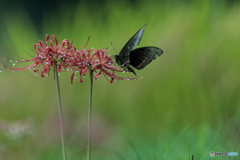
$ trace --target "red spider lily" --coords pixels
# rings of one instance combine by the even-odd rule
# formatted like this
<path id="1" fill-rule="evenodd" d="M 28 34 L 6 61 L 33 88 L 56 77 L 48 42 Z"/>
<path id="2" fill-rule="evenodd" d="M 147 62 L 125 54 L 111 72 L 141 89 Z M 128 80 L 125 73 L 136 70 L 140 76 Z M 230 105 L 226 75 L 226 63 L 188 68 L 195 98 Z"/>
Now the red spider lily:
<path id="1" fill-rule="evenodd" d="M 49 72 L 54 64 L 55 63 L 57 63 L 58 68 L 58 72 L 60 72 L 62 68 L 64 60 L 67 57 L 75 52 L 76 49 L 71 45 L 69 41 L 66 40 L 66 39 L 61 42 L 61 45 L 59 45 L 57 39 L 52 35 L 53 40 L 50 41 L 50 46 L 47 45 L 50 36 L 46 35 L 46 39 L 44 44 L 40 39 L 39 43 L 34 45 L 34 47 L 36 52 L 36 56 L 30 59 L 26 60 L 17 56 L 22 60 L 15 60 L 13 61 L 20 62 L 33 62 L 32 64 L 26 67 L 20 68 L 9 67 L 5 65 L 2 66 L 12 71 L 21 71 L 29 69 L 34 71 L 33 72 L 35 73 L 41 71 L 41 77 L 43 77 L 47 74 L 49 74 Z M 55 42 L 55 46 L 51 43 Z M 9 60 L 12 61 L 14 60 Z"/>
<path id="2" fill-rule="evenodd" d="M 82 77 L 85 77 L 86 74 L 89 69 L 90 69 L 94 72 L 98 72 L 94 77 L 96 80 L 100 75 L 104 75 L 108 81 L 108 78 L 111 84 L 113 81 L 114 80 L 130 80 L 137 79 L 140 77 L 134 78 L 128 78 L 130 75 L 127 77 L 120 77 L 116 75 L 115 76 L 115 72 L 124 72 L 124 70 L 117 69 L 117 68 L 112 66 L 113 62 L 111 58 L 107 54 L 104 50 L 105 49 L 100 49 L 96 51 L 94 48 L 90 48 L 92 49 L 86 50 L 85 49 L 78 52 L 77 50 L 77 54 L 75 56 L 75 58 L 73 58 L 66 62 L 68 65 L 73 71 L 72 75 L 71 76 L 71 81 L 73 84 L 74 74 L 78 71 L 79 71 L 80 77 L 80 82 L 82 82 Z M 93 51 L 92 57 L 91 55 L 91 51 Z"/>
<path id="3" fill-rule="evenodd" d="M 79 78 L 82 83 L 82 77 L 86 77 L 85 76 L 88 70 L 92 70 L 93 72 L 97 73 L 94 77 L 96 80 L 100 75 L 104 75 L 111 83 L 115 80 L 130 80 L 137 79 L 140 77 L 134 78 L 128 78 L 131 74 L 126 77 L 120 77 L 114 74 L 117 72 L 124 72 L 124 70 L 117 69 L 117 68 L 112 66 L 113 63 L 111 59 L 103 49 L 96 50 L 92 48 L 88 50 L 85 49 L 77 50 L 69 41 L 65 39 L 59 44 L 55 36 L 52 35 L 53 40 L 50 41 L 50 46 L 47 45 L 50 36 L 46 35 L 45 44 L 41 41 L 37 44 L 34 45 L 35 50 L 37 55 L 28 60 L 23 59 L 18 56 L 21 60 L 13 60 L 19 62 L 34 62 L 30 65 L 22 68 L 10 67 L 3 65 L 1 66 L 7 68 L 12 71 L 21 71 L 29 69 L 33 70 L 34 74 L 41 71 L 40 76 L 43 77 L 51 72 L 49 71 L 54 69 L 54 63 L 57 64 L 57 70 L 58 72 L 62 71 L 62 67 L 65 71 L 69 71 L 73 72 L 71 75 L 71 83 L 73 83 L 74 75 L 77 72 L 79 72 L 80 78 Z M 88 44 L 88 40 L 84 47 Z M 55 45 L 52 45 L 54 41 Z M 12 59 L 8 61 L 13 61 Z M 92 50 L 93 54 L 91 55 Z"/>

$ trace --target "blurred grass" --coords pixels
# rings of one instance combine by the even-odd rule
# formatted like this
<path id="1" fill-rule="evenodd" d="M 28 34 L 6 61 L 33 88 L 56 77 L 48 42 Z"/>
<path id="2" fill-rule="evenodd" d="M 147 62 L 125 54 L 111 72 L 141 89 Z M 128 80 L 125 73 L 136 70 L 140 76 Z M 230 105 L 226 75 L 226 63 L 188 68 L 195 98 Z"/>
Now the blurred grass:
<path id="1" fill-rule="evenodd" d="M 139 47 L 144 46 L 157 46 L 163 49 L 164 54 L 143 70 L 136 73 L 144 78 L 136 81 L 121 81 L 111 84 L 102 76 L 99 81 L 94 81 L 93 96 L 93 107 L 94 143 L 107 146 L 119 152 L 127 159 L 138 159 L 128 143 L 128 139 L 136 147 L 142 159 L 154 160 L 161 159 L 189 159 L 189 149 L 196 159 L 210 159 L 210 151 L 220 152 L 233 151 L 240 153 L 240 119 L 240 79 L 238 71 L 239 66 L 240 14 L 239 4 L 229 6 L 223 1 L 195 1 L 191 3 L 151 2 L 140 1 L 135 5 L 124 2 L 114 3 L 108 0 L 105 5 L 95 6 L 80 2 L 74 5 L 62 3 L 58 12 L 50 10 L 44 12 L 42 31 L 36 30 L 23 6 L 20 6 L 10 14 L 1 12 L 2 25 L 0 43 L 1 57 L 4 53 L 15 58 L 9 45 L 10 44 L 15 52 L 22 57 L 28 57 L 24 51 L 32 53 L 33 44 L 45 39 L 46 34 L 55 35 L 59 41 L 65 39 L 72 40 L 81 47 L 85 44 L 89 34 L 91 38 L 87 47 L 102 48 L 110 47 L 112 41 L 115 48 L 119 51 L 132 35 L 146 23 L 148 24 Z M 2 155 L 3 159 L 61 159 L 61 149 L 58 133 L 57 106 L 55 82 L 52 75 L 46 78 L 32 77 L 25 79 L 16 77 L 29 74 L 21 72 L 15 73 L 6 72 L 1 74 L 0 121 L 12 122 L 32 118 L 34 123 L 30 133 L 16 140 L 10 139 L 4 131 L 0 131 L 0 144 L 3 148 Z M 86 144 L 86 130 L 89 80 L 87 76 L 82 84 L 75 80 L 73 85 L 70 84 L 70 74 L 61 72 L 60 81 L 63 110 L 65 115 L 67 147 L 70 159 L 84 159 L 86 154 L 84 148 Z M 93 159 L 119 159 L 113 152 L 97 147 L 93 149 Z M 112 48 L 108 53 L 112 55 L 116 54 Z M 216 157 L 215 159 L 226 159 L 226 157 Z M 231 159 L 239 159 L 238 156 Z"/>

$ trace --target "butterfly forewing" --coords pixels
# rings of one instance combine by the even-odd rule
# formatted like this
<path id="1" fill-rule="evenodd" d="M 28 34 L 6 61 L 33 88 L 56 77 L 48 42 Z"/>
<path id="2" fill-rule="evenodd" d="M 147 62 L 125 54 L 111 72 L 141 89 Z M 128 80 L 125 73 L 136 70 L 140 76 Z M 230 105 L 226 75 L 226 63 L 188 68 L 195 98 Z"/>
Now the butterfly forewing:
<path id="1" fill-rule="evenodd" d="M 146 67 L 146 65 L 147 65 L 153 60 L 157 58 L 157 56 L 161 56 L 163 53 L 163 52 L 160 48 L 154 47 L 141 47 L 143 48 L 139 48 L 132 50 L 134 51 L 131 51 L 129 56 L 130 64 L 130 65 L 139 70 L 140 70 Z"/>
<path id="2" fill-rule="evenodd" d="M 137 44 L 138 46 L 141 40 L 141 38 L 143 34 L 144 30 L 146 26 L 145 24 L 132 38 L 128 41 L 122 49 L 119 54 L 119 57 L 122 63 L 122 64 L 118 64 L 121 65 L 125 63 L 128 61 L 129 61 L 129 54 Z"/>

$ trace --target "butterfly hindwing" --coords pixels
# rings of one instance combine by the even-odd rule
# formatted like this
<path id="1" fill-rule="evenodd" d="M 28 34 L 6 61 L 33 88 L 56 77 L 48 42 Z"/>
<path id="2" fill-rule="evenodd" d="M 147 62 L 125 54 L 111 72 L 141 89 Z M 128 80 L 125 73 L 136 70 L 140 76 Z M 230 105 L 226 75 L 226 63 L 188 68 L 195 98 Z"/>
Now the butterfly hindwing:
<path id="1" fill-rule="evenodd" d="M 131 51 L 129 56 L 130 64 L 130 65 L 139 70 L 140 70 L 146 67 L 146 65 L 147 65 L 153 60 L 157 58 L 157 56 L 161 56 L 163 53 L 163 52 L 160 48 L 154 47 L 141 47 L 143 48 L 139 48 L 132 50 L 134 51 Z"/>

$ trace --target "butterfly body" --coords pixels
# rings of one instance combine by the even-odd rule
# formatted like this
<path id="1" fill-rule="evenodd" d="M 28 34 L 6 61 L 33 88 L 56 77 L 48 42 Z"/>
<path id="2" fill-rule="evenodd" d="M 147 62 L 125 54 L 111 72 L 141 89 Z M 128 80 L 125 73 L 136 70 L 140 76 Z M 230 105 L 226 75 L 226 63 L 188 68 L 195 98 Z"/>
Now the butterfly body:
<path id="1" fill-rule="evenodd" d="M 139 45 L 140 42 L 145 29 L 146 25 L 144 25 L 125 45 L 120 52 L 119 55 L 115 55 L 114 57 L 119 66 L 120 66 L 125 69 L 127 69 L 131 72 L 133 72 L 136 76 L 136 74 L 132 68 L 131 69 L 130 65 L 139 70 L 143 69 L 147 65 L 158 56 L 160 56 L 163 52 L 160 48 L 154 47 L 145 47 L 134 49 L 135 46 Z"/>

